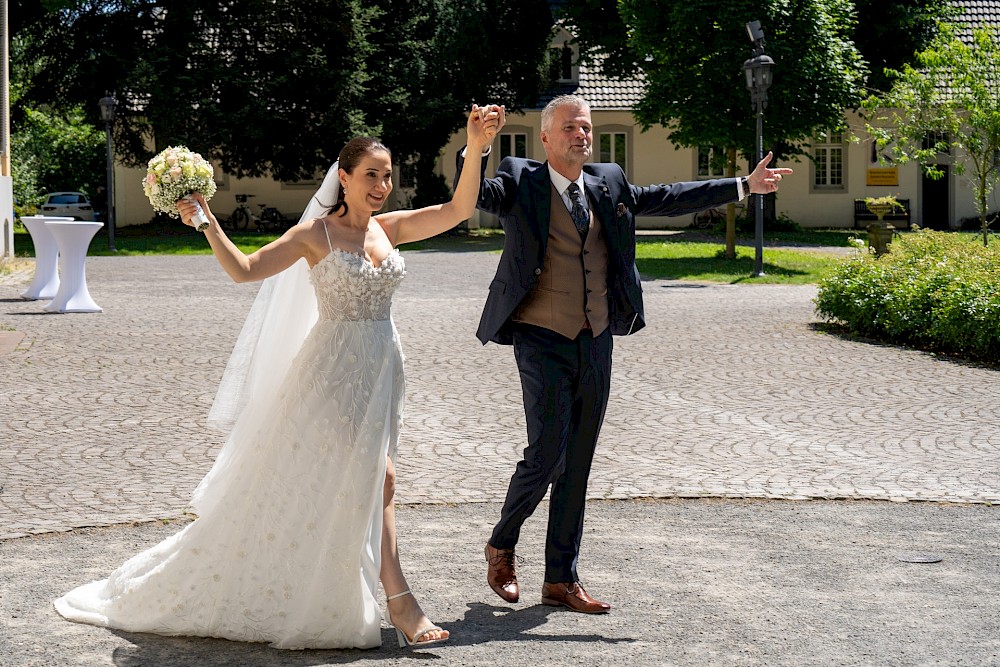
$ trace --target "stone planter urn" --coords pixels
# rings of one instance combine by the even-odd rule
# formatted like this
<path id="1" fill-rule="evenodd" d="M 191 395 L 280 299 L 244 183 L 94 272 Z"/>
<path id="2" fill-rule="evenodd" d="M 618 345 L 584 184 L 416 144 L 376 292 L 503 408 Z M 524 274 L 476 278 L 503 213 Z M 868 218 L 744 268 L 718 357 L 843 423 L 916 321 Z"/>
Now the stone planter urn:
<path id="1" fill-rule="evenodd" d="M 867 226 L 868 238 L 868 244 L 877 256 L 887 253 L 889 250 L 888 246 L 892 239 L 896 229 L 888 223 L 879 221 L 871 223 Z"/>
<path id="2" fill-rule="evenodd" d="M 879 256 L 888 252 L 888 246 L 895 232 L 894 226 L 883 221 L 883 217 L 897 208 L 902 208 L 894 197 L 866 198 L 866 208 L 879 219 L 867 226 L 869 247 Z"/>
<path id="3" fill-rule="evenodd" d="M 895 205 L 889 202 L 880 202 L 876 203 L 866 203 L 866 206 L 870 212 L 878 217 L 878 222 L 882 224 L 884 215 L 891 213 L 895 207 Z"/>

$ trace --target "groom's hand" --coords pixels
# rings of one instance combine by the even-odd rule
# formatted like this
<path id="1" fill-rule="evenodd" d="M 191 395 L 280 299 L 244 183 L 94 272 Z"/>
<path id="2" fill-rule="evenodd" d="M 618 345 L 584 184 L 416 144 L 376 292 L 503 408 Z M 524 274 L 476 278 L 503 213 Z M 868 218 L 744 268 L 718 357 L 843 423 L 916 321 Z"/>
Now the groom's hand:
<path id="1" fill-rule="evenodd" d="M 791 175 L 794 171 L 789 168 L 768 168 L 767 166 L 773 158 L 773 152 L 768 152 L 768 154 L 759 162 L 754 170 L 748 177 L 748 184 L 750 193 L 757 194 L 767 194 L 777 191 L 781 180 L 784 175 Z"/>

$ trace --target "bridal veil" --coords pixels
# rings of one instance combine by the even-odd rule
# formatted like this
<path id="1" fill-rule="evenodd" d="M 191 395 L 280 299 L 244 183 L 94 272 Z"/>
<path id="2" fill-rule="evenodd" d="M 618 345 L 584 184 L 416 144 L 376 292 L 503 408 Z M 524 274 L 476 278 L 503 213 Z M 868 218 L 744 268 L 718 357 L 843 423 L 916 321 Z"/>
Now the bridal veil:
<path id="1" fill-rule="evenodd" d="M 286 374 L 310 330 L 319 318 L 315 294 L 309 279 L 309 267 L 305 259 L 301 259 L 286 270 L 263 281 L 234 347 L 208 415 L 209 426 L 226 431 L 231 429 L 242 412 L 256 400 L 261 400 L 270 394 Z M 340 190 L 339 161 L 331 166 L 320 187 L 310 200 L 299 220 L 298 224 L 324 215 L 337 201 Z"/>

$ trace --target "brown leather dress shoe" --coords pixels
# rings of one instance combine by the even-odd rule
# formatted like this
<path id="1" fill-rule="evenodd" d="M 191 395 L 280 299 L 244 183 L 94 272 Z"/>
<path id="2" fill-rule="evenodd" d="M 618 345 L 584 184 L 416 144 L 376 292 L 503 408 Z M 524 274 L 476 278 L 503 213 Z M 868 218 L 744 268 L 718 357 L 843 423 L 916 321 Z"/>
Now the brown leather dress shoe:
<path id="1" fill-rule="evenodd" d="M 514 549 L 497 549 L 487 543 L 485 547 L 485 554 L 488 565 L 487 581 L 494 592 L 507 602 L 514 603 L 519 600 L 519 589 L 514 564 L 515 558 Z"/>
<path id="2" fill-rule="evenodd" d="M 607 613 L 612 607 L 608 604 L 597 600 L 591 597 L 578 582 L 570 583 L 552 583 L 544 582 L 542 590 L 542 603 L 551 606 L 564 606 L 573 611 L 592 614 Z"/>

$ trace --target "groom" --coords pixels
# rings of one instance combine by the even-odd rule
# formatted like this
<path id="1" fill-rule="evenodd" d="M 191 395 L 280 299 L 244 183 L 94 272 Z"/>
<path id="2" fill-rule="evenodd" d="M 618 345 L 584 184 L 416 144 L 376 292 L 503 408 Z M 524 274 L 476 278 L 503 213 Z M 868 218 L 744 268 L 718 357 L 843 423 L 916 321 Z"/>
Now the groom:
<path id="1" fill-rule="evenodd" d="M 587 613 L 607 613 L 611 606 L 590 596 L 580 584 L 577 572 L 589 472 L 609 396 L 613 335 L 628 335 L 644 327 L 642 296 L 635 260 L 635 215 L 676 216 L 726 204 L 754 193 L 774 192 L 783 174 L 791 174 L 791 169 L 767 169 L 770 153 L 748 177 L 638 187 L 630 184 L 618 164 L 591 163 L 592 125 L 589 104 L 577 95 L 554 98 L 542 111 L 540 136 L 548 162 L 509 157 L 501 161 L 495 178 L 482 180 L 478 209 L 499 216 L 505 233 L 505 247 L 485 305 L 477 335 L 482 343 L 512 344 L 521 380 L 528 442 L 512 476 L 498 523 L 485 547 L 488 585 L 504 600 L 517 603 L 520 592 L 515 570 L 515 550 L 521 527 L 551 487 L 541 603 Z M 464 148 L 458 156 L 458 175 L 464 165 Z M 482 157 L 480 168 L 485 172 L 487 156 Z"/>

